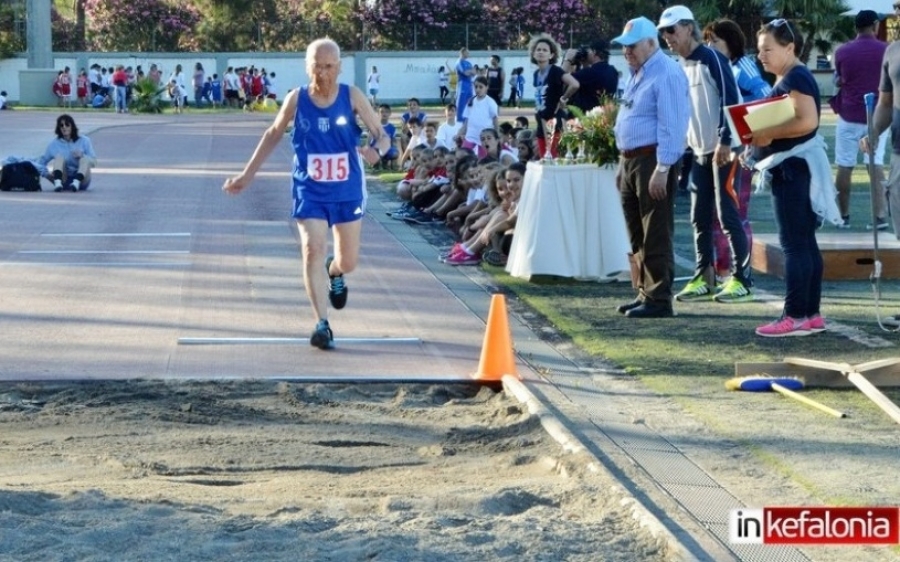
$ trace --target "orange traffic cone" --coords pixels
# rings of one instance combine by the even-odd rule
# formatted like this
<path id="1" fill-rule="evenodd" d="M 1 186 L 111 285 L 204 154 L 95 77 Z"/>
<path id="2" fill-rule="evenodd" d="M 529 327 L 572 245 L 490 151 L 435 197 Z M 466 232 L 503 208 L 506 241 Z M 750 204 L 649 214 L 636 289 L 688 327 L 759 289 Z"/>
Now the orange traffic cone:
<path id="1" fill-rule="evenodd" d="M 508 315 L 504 295 L 496 294 L 492 297 L 478 371 L 472 376 L 476 380 L 487 382 L 500 382 L 504 375 L 512 375 L 518 377 L 512 345 L 511 334 L 508 323 Z"/>

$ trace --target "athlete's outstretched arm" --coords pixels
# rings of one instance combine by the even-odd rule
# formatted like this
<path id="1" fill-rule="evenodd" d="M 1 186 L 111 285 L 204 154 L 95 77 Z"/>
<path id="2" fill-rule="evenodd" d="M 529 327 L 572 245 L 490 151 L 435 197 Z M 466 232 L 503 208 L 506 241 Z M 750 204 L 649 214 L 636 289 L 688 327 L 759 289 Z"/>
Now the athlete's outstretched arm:
<path id="1" fill-rule="evenodd" d="M 288 126 L 293 123 L 296 110 L 298 90 L 294 89 L 288 93 L 281 108 L 274 121 L 263 134 L 253 154 L 240 174 L 226 180 L 221 189 L 230 194 L 237 194 L 249 186 L 259 169 L 274 149 L 283 138 Z"/>

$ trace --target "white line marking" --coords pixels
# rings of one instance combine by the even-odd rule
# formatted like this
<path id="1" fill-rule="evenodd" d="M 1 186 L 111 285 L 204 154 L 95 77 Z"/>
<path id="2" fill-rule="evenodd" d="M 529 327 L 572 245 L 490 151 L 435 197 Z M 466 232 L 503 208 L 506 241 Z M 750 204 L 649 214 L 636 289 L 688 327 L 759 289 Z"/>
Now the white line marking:
<path id="1" fill-rule="evenodd" d="M 166 176 L 191 177 L 231 177 L 239 174 L 242 170 L 217 170 L 194 168 L 92 168 L 91 173 L 103 175 L 107 174 L 120 175 L 152 175 L 156 177 L 161 175 Z M 255 173 L 255 177 L 278 178 L 287 178 L 291 177 L 291 172 L 262 171 Z"/>
<path id="2" fill-rule="evenodd" d="M 47 237 L 131 237 L 190 237 L 192 233 L 44 233 L 40 236 Z"/>
<path id="3" fill-rule="evenodd" d="M 218 338 L 213 337 L 201 338 L 203 337 L 193 338 L 187 337 L 178 339 L 178 345 L 223 345 L 246 344 L 294 344 L 299 343 L 308 344 L 309 338 L 289 338 L 267 337 L 252 338 L 246 337 L 236 337 L 230 338 L 226 337 Z M 421 338 L 396 338 L 385 337 L 381 338 L 335 338 L 335 343 L 351 344 L 356 343 L 422 343 Z"/>
<path id="4" fill-rule="evenodd" d="M 90 250 L 24 250 L 16 252 L 19 254 L 38 255 L 55 254 L 74 254 L 78 255 L 91 254 L 112 254 L 116 255 L 127 254 L 152 255 L 165 254 L 189 254 L 191 251 L 181 250 L 149 250 L 145 251 L 135 250 L 111 251 Z"/>
<path id="5" fill-rule="evenodd" d="M 81 266 L 90 267 L 184 267 L 192 265 L 188 262 L 161 262 L 157 263 L 153 262 L 38 262 L 16 261 L 0 262 L 0 266 L 25 266 L 48 267 L 54 266 L 65 267 L 79 267 Z"/>

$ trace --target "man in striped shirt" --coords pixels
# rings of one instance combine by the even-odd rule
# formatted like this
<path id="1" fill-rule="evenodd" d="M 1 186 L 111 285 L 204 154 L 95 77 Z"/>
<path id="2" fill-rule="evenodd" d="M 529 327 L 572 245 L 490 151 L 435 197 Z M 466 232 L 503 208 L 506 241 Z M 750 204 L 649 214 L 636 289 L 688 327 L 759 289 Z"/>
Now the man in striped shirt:
<path id="1" fill-rule="evenodd" d="M 619 306 L 618 311 L 630 318 L 655 318 L 672 316 L 672 287 L 674 280 L 673 238 L 674 234 L 674 200 L 678 172 L 671 167 L 679 162 L 684 150 L 690 112 L 688 84 L 685 74 L 674 61 L 660 50 L 658 34 L 653 22 L 643 16 L 626 22 L 623 33 L 612 41 L 622 45 L 631 75 L 627 82 L 615 126 L 616 142 L 622 154 L 615 179 L 620 193 L 633 256 L 638 269 L 638 297 L 633 301 Z"/>

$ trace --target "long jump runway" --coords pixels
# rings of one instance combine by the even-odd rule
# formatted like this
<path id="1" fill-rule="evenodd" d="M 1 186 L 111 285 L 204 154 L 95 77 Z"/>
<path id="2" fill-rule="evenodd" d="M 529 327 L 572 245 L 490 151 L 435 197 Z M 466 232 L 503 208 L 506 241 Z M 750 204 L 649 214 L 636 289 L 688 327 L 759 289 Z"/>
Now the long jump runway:
<path id="1" fill-rule="evenodd" d="M 83 193 L 5 193 L 0 196 L 0 221 L 6 233 L 0 240 L 0 317 L 4 329 L 0 346 L 0 380 L 55 380 L 153 378 L 282 378 L 304 380 L 467 380 L 477 368 L 485 324 L 376 220 L 365 218 L 359 269 L 348 276 L 349 301 L 345 310 L 329 312 L 338 348 L 327 352 L 310 347 L 307 339 L 315 323 L 303 286 L 295 230 L 290 219 L 289 169 L 291 153 L 287 140 L 275 151 L 247 193 L 231 198 L 219 190 L 223 181 L 242 167 L 268 121 L 257 116 L 160 118 L 109 115 L 112 126 L 102 126 L 90 135 L 100 158 L 90 191 Z"/>

